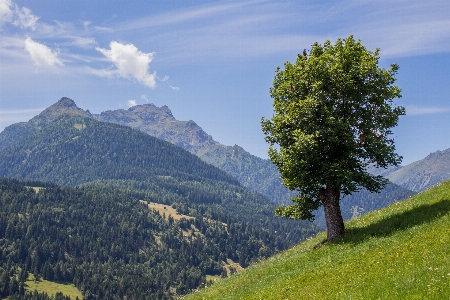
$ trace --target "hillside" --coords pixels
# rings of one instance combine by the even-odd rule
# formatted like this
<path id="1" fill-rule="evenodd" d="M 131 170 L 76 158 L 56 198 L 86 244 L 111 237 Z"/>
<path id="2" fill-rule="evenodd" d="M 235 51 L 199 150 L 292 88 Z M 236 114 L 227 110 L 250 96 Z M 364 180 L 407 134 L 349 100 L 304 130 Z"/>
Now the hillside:
<path id="1" fill-rule="evenodd" d="M 55 282 L 75 285 L 86 299 L 171 299 L 176 294 L 183 294 L 206 282 L 206 276 L 218 278 L 227 274 L 225 261 L 233 261 L 245 265 L 247 259 L 256 260 L 271 255 L 276 246 L 277 238 L 257 226 L 228 217 L 227 224 L 210 219 L 214 216 L 203 207 L 189 206 L 197 209 L 189 218 L 178 215 L 174 218 L 149 207 L 127 190 L 90 184 L 79 187 L 62 187 L 52 184 L 36 182 L 27 182 L 0 178 L 0 269 L 0 298 L 14 294 L 21 295 L 34 283 L 26 281 L 28 275 L 45 280 L 45 286 Z M 29 187 L 36 184 L 40 189 Z"/>
<path id="2" fill-rule="evenodd" d="M 223 171 L 208 164 L 186 151 L 169 143 L 128 127 L 110 123 L 100 122 L 85 116 L 69 114 L 64 114 L 42 126 L 33 133 L 0 152 L 0 176 L 19 179 L 51 181 L 63 185 L 76 185 L 101 181 L 101 184 L 135 191 L 140 196 L 145 196 L 148 201 L 167 204 L 194 203 L 198 205 L 208 205 L 209 209 L 214 209 L 217 214 L 232 216 L 265 228 L 272 233 L 277 232 L 278 237 L 285 239 L 285 246 L 308 236 L 316 230 L 315 226 L 305 221 L 298 222 L 273 217 L 274 204 L 259 194 L 253 193 L 240 185 L 238 181 Z"/>
<path id="3" fill-rule="evenodd" d="M 387 178 L 391 181 L 401 186 L 414 191 L 419 192 L 427 189 L 445 180 L 450 179 L 450 149 L 443 150 L 432 153 L 423 159 L 402 167 L 386 174 Z"/>
<path id="4" fill-rule="evenodd" d="M 291 192 L 281 184 L 277 168 L 269 160 L 260 158 L 252 155 L 239 146 L 226 146 L 215 141 L 193 121 L 177 121 L 167 106 L 160 107 L 150 104 L 133 106 L 127 110 L 106 111 L 96 115 L 78 108 L 74 101 L 68 98 L 64 97 L 28 122 L 13 124 L 0 133 L 0 150 L 10 147 L 30 135 L 35 133 L 64 114 L 76 115 L 106 122 L 124 125 L 141 131 L 164 140 L 181 147 L 196 155 L 204 161 L 219 168 L 239 181 L 239 183 L 251 190 L 265 196 L 274 204 L 289 204 L 291 197 L 295 196 L 295 192 Z M 404 199 L 414 194 L 407 190 L 394 184 L 385 189 L 378 194 L 371 194 L 364 190 L 349 197 L 345 197 L 341 203 L 345 220 L 357 214 L 363 214 L 375 209 L 387 206 L 394 200 Z M 324 228 L 325 226 L 322 210 L 317 210 L 315 224 Z M 35 177 L 39 179 L 50 179 L 51 172 L 43 170 L 45 178 Z M 72 173 L 78 172 L 87 173 L 80 169 L 78 170 L 72 168 Z M 82 179 L 78 178 L 78 182 L 83 182 L 92 178 Z M 35 164 L 36 169 L 41 168 L 40 164 Z M 71 165 L 81 166 L 84 162 L 79 163 Z M 30 178 L 31 174 L 27 174 L 26 178 Z M 88 170 L 95 166 L 89 165 Z M 59 183 L 66 184 L 60 179 Z M 123 179 L 123 174 L 118 177 Z M 75 174 L 72 178 L 77 178 Z"/>
<path id="5" fill-rule="evenodd" d="M 344 237 L 334 242 L 315 249 L 316 245 L 326 237 L 323 233 L 309 240 L 227 279 L 222 280 L 205 289 L 190 295 L 184 299 L 447 299 L 450 294 L 450 267 L 448 263 L 450 250 L 450 237 L 448 224 L 450 224 L 450 180 L 402 202 L 396 203 L 382 210 L 372 212 L 360 218 L 346 223 L 347 233 Z"/>
<path id="6" fill-rule="evenodd" d="M 219 168 L 239 180 L 240 183 L 253 191 L 263 194 L 277 204 L 288 202 L 293 195 L 289 190 L 282 186 L 277 169 L 269 160 L 259 158 L 251 154 L 238 145 L 230 146 L 226 146 L 216 141 L 192 120 L 186 121 L 180 121 L 175 118 L 170 110 L 167 106 L 157 107 L 152 104 L 132 106 L 127 110 L 121 109 L 112 111 L 108 111 L 93 115 L 94 118 L 100 121 L 109 122 L 128 126 L 172 143 L 187 150 L 196 155 L 206 162 Z"/>
<path id="7" fill-rule="evenodd" d="M 237 145 L 229 146 L 222 145 L 205 132 L 193 121 L 178 121 L 167 106 L 159 108 L 152 104 L 134 106 L 126 110 L 121 109 L 113 111 L 106 111 L 92 117 L 98 120 L 115 123 L 131 127 L 170 142 L 187 150 L 196 155 L 206 162 L 219 168 L 234 177 L 243 185 L 251 190 L 262 194 L 276 204 L 290 204 L 290 198 L 294 197 L 296 193 L 290 191 L 282 185 L 278 170 L 269 160 L 256 157 Z M 405 187 L 401 188 L 395 184 L 391 184 L 378 194 L 372 194 L 365 190 L 344 198 L 341 203 L 344 219 L 349 219 L 356 214 L 364 214 L 374 209 L 378 209 L 386 206 L 397 200 L 405 199 L 414 194 Z M 316 217 L 315 223 L 324 228 L 325 226 L 323 211 L 319 210 L 315 213 Z M 407 173 L 401 176 L 408 176 Z"/>

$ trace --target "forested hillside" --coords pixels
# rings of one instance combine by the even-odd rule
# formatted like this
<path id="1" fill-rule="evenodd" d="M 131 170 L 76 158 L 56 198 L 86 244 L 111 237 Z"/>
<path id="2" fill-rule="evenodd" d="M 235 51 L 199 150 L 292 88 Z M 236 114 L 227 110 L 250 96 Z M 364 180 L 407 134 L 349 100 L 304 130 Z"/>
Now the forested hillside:
<path id="1" fill-rule="evenodd" d="M 229 146 L 222 145 L 205 132 L 193 121 L 178 121 L 167 106 L 157 107 L 151 103 L 132 107 L 127 110 L 122 109 L 103 112 L 97 115 L 91 115 L 98 120 L 125 125 L 139 130 L 172 143 L 185 149 L 196 155 L 206 162 L 223 170 L 237 179 L 243 185 L 251 190 L 262 194 L 277 204 L 290 204 L 290 198 L 295 196 L 297 192 L 292 192 L 282 185 L 278 170 L 269 160 L 256 157 L 237 145 Z M 381 208 L 393 202 L 389 199 L 404 199 L 413 194 L 405 188 L 400 188 L 394 184 L 377 194 L 370 195 L 366 190 L 347 197 L 343 203 L 343 210 L 350 212 L 343 215 L 351 217 L 350 209 L 355 206 L 360 207 L 360 213 L 366 213 L 373 209 Z M 323 212 L 317 211 L 318 224 L 323 225 Z"/>
<path id="2" fill-rule="evenodd" d="M 76 185 L 101 180 L 115 181 L 109 183 L 130 190 L 139 190 L 141 194 L 145 193 L 146 200 L 165 204 L 182 203 L 186 202 L 214 206 L 216 210 L 272 230 L 285 240 L 287 246 L 308 236 L 317 229 L 309 222 L 288 220 L 273 217 L 274 204 L 259 194 L 253 193 L 240 185 L 238 181 L 223 171 L 208 164 L 184 150 L 169 143 L 128 127 L 102 122 L 78 115 L 66 114 L 60 116 L 8 148 L 0 152 L 0 176 L 31 180 L 43 180 L 65 185 Z"/>
<path id="3" fill-rule="evenodd" d="M 243 187 L 230 175 L 204 162 L 197 157 L 174 145 L 125 126 L 101 122 L 79 114 L 63 114 L 39 125 L 10 146 L 0 151 L 0 176 L 37 181 L 43 180 L 77 188 L 54 187 L 50 184 L 38 193 L 22 188 L 26 184 L 5 180 L 2 207 L 6 208 L 2 220 L 4 251 L 3 258 L 11 257 L 11 263 L 3 271 L 11 275 L 27 261 L 24 250 L 30 255 L 42 251 L 35 247 L 47 245 L 46 238 L 50 238 L 49 245 L 34 266 L 30 261 L 26 268 L 44 279 L 73 282 L 84 294 L 98 300 L 113 294 L 127 295 L 133 299 L 142 299 L 138 294 L 143 291 L 157 291 L 161 294 L 150 294 L 149 298 L 167 295 L 175 287 L 180 295 L 206 281 L 206 275 L 224 276 L 227 272 L 223 265 L 225 261 L 231 260 L 244 267 L 290 246 L 316 233 L 319 229 L 307 221 L 287 220 L 273 216 L 274 205 L 267 199 Z M 84 266 L 77 274 L 74 270 L 66 277 L 57 275 L 62 262 L 73 256 L 73 231 L 78 225 L 76 255 L 92 257 Z M 176 221 L 172 218 L 164 218 L 140 204 L 139 200 L 169 205 L 190 218 Z M 129 275 L 129 285 L 121 283 L 119 292 L 116 286 L 122 282 L 116 273 L 108 273 L 110 268 L 124 274 L 147 274 L 140 281 Z M 32 228 L 45 228 L 35 237 L 27 236 Z M 93 279 L 81 279 L 76 276 L 80 271 L 90 275 Z M 100 283 L 105 275 L 112 281 L 109 287 Z M 146 276 L 158 277 L 144 284 Z M 32 218 L 25 217 L 29 211 L 37 213 Z M 112 257 L 118 261 L 104 266 Z M 30 182 L 31 186 L 42 186 L 39 182 Z M 92 221 L 91 227 L 79 227 Z M 144 219 L 134 219 L 132 213 Z M 134 283 L 144 287 L 135 288 Z M 182 254 L 177 251 L 184 251 L 190 254 Z M 114 226 L 125 226 L 126 230 Z M 64 268 L 76 261 L 72 260 Z M 26 238 L 28 244 L 22 245 Z"/>
<path id="4" fill-rule="evenodd" d="M 159 108 L 152 104 L 145 104 L 131 107 L 127 110 L 120 109 L 113 111 L 108 111 L 92 116 L 98 120 L 120 124 L 135 128 L 151 135 L 168 141 L 187 150 L 196 155 L 206 162 L 223 170 L 235 178 L 243 185 L 252 190 L 264 195 L 276 204 L 290 204 L 290 198 L 296 196 L 296 191 L 292 192 L 282 185 L 279 173 L 275 165 L 266 159 L 262 159 L 251 154 L 238 145 L 230 146 L 222 145 L 205 132 L 193 121 L 180 121 L 176 120 L 169 108 L 165 106 Z M 344 220 L 356 215 L 364 214 L 372 210 L 382 208 L 396 201 L 402 200 L 414 194 L 407 187 L 403 188 L 395 184 L 391 184 L 378 194 L 372 194 L 364 189 L 360 192 L 344 198 L 341 203 Z M 316 218 L 315 223 L 325 228 L 323 210 L 321 209 L 315 212 Z"/>
<path id="5" fill-rule="evenodd" d="M 285 203 L 289 201 L 293 194 L 281 184 L 278 171 L 274 165 L 268 160 L 259 158 L 251 154 L 238 145 L 232 146 L 226 146 L 216 141 L 192 120 L 188 121 L 180 121 L 175 118 L 170 110 L 167 106 L 157 107 L 152 104 L 147 104 L 130 107 L 128 110 L 121 109 L 113 111 L 107 111 L 100 114 L 92 115 L 97 120 L 119 124 L 134 128 L 151 135 L 165 140 L 183 148 L 196 155 L 206 162 L 219 168 L 239 180 L 241 184 L 250 189 L 264 195 L 276 204 Z"/>
<path id="6" fill-rule="evenodd" d="M 73 282 L 87 299 L 168 299 L 176 293 L 183 294 L 205 282 L 205 275 L 227 276 L 222 262 L 231 259 L 245 266 L 257 259 L 267 257 L 276 251 L 282 241 L 260 228 L 228 216 L 227 224 L 212 220 L 211 210 L 200 206 L 188 206 L 189 211 L 193 218 L 176 220 L 163 218 L 157 211 L 150 210 L 126 190 L 96 185 L 89 185 L 81 187 L 63 187 L 36 182 L 25 182 L 9 179 L 0 179 L 0 287 L 1 296 L 24 293 L 24 281 L 28 272 L 47 280 L 62 282 Z M 27 185 L 47 186 L 37 192 Z"/>
<path id="7" fill-rule="evenodd" d="M 185 149 L 198 156 L 204 161 L 221 169 L 236 179 L 243 185 L 251 190 L 266 196 L 274 204 L 288 204 L 290 200 L 296 193 L 290 191 L 282 185 L 277 168 L 269 161 L 252 155 L 239 146 L 225 146 L 216 141 L 193 121 L 180 121 L 176 120 L 167 106 L 157 107 L 152 104 L 134 106 L 127 110 L 106 111 L 98 115 L 94 115 L 77 107 L 74 101 L 68 98 L 63 98 L 26 123 L 20 123 L 9 126 L 0 134 L 0 150 L 8 147 L 44 127 L 62 114 L 78 115 L 88 117 L 107 122 L 125 125 L 170 142 Z M 390 204 L 393 199 L 399 200 L 404 199 L 412 194 L 405 189 L 399 187 L 394 184 L 377 194 L 370 194 L 365 190 L 345 198 L 342 202 L 342 208 L 345 218 L 353 216 L 356 211 L 363 214 L 373 209 L 380 208 Z M 318 210 L 316 214 L 316 224 L 324 227 L 322 210 Z M 113 178 L 122 178 L 124 173 Z M 408 175 L 402 173 L 404 178 Z M 107 174 L 109 179 L 112 174 Z M 381 170 L 374 170 L 375 173 Z"/>

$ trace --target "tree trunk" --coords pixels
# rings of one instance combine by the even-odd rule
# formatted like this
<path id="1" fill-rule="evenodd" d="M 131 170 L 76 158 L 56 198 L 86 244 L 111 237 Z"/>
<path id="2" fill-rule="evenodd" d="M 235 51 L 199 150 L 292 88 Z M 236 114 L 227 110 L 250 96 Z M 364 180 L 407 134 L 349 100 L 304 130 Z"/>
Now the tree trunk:
<path id="1" fill-rule="evenodd" d="M 340 192 L 339 188 L 332 185 L 327 185 L 323 192 L 320 196 L 322 203 L 324 207 L 324 211 L 327 229 L 327 241 L 331 241 L 339 237 L 344 235 L 344 224 L 340 208 L 339 200 L 340 198 Z"/>

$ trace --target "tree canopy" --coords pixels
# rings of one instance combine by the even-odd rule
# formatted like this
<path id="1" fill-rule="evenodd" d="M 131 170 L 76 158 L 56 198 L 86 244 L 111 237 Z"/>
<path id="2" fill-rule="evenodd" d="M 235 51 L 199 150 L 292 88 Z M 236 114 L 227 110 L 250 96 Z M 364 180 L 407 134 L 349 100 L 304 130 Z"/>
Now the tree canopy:
<path id="1" fill-rule="evenodd" d="M 392 64 L 389 69 L 379 68 L 379 48 L 372 52 L 368 50 L 351 36 L 346 39 L 338 39 L 334 46 L 329 40 L 322 45 L 314 43 L 309 53 L 299 54 L 294 64 L 286 62 L 282 71 L 278 66 L 270 93 L 274 101 L 274 113 L 272 119 L 262 119 L 262 128 L 270 145 L 269 158 L 279 169 L 283 182 L 289 189 L 299 191 L 298 196 L 292 199 L 294 205 L 277 207 L 276 215 L 310 220 L 314 218 L 312 212 L 323 204 L 329 241 L 344 233 L 344 226 L 339 206 L 340 194 L 348 195 L 364 187 L 373 192 L 379 191 L 388 181 L 382 177 L 370 174 L 367 170 L 368 166 L 383 167 L 400 164 L 401 158 L 395 151 L 391 128 L 397 125 L 399 116 L 406 114 L 403 107 L 394 105 L 393 99 L 401 97 L 400 89 L 394 85 L 398 64 Z"/>

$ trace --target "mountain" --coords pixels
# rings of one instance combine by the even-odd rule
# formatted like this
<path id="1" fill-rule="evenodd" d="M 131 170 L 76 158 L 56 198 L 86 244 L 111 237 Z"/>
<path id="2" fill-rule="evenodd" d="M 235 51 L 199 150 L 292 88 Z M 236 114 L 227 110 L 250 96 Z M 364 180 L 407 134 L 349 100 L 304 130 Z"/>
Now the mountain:
<path id="1" fill-rule="evenodd" d="M 32 119 L 27 126 L 29 133 L 27 137 L 23 136 L 12 145 L 0 151 L 0 176 L 21 179 L 50 181 L 64 185 L 77 185 L 102 180 L 110 180 L 108 184 L 145 191 L 148 195 L 149 201 L 170 204 L 187 200 L 193 203 L 216 206 L 217 211 L 225 211 L 243 220 L 252 221 L 267 228 L 269 221 L 273 223 L 270 227 L 282 226 L 273 230 L 289 239 L 288 243 L 293 243 L 307 236 L 314 227 L 307 222 L 293 222 L 273 217 L 274 204 L 259 194 L 253 193 L 241 186 L 237 180 L 223 171 L 206 163 L 182 148 L 134 129 L 116 124 L 97 121 L 81 114 L 62 114 L 57 117 L 44 111 L 43 116 L 39 115 Z M 47 124 L 44 119 L 52 119 Z M 41 125 L 33 127 L 34 122 Z M 296 223 L 300 228 L 294 229 Z"/>
<path id="2" fill-rule="evenodd" d="M 268 199 L 241 186 L 237 180 L 223 171 L 206 163 L 194 155 L 170 143 L 125 126 L 97 121 L 90 116 L 74 108 L 68 99 L 64 98 L 58 103 L 26 123 L 9 126 L 5 133 L 14 135 L 14 130 L 22 130 L 23 134 L 0 149 L 0 177 L 16 178 L 31 181 L 45 180 L 66 186 L 75 186 L 88 194 L 82 197 L 86 201 L 115 203 L 118 199 L 115 194 L 138 204 L 140 200 L 150 203 L 155 203 L 176 209 L 176 214 L 186 215 L 187 221 L 174 222 L 173 216 L 166 221 L 177 228 L 165 227 L 164 231 L 155 233 L 153 238 L 157 241 L 171 232 L 166 241 L 172 253 L 184 231 L 195 235 L 195 230 L 188 231 L 195 226 L 205 237 L 205 244 L 216 247 L 214 251 L 204 246 L 197 245 L 195 250 L 201 258 L 190 257 L 194 262 L 191 272 L 197 272 L 197 277 L 190 276 L 185 269 L 183 279 L 175 279 L 168 275 L 159 282 L 166 287 L 176 281 L 180 292 L 206 281 L 206 275 L 216 275 L 217 270 L 227 273 L 221 265 L 226 261 L 245 267 L 254 262 L 274 254 L 316 233 L 319 229 L 309 222 L 289 220 L 273 216 L 274 205 Z M 10 219 L 36 208 L 40 202 L 25 199 L 10 215 L 0 218 L 0 232 L 7 231 Z M 49 207 L 49 211 L 62 209 L 70 215 L 75 203 L 72 196 L 68 204 L 60 204 L 65 196 L 49 196 L 56 206 Z M 114 246 L 110 243 L 102 250 L 104 259 L 108 259 Z M 212 274 L 202 263 L 205 256 L 215 266 Z M 43 214 L 40 220 L 60 225 L 60 218 L 47 220 L 48 215 Z M 102 206 L 98 208 L 107 215 L 117 215 Z M 21 233 L 25 234 L 31 222 L 20 226 Z M 34 270 L 40 274 L 44 274 L 44 264 Z M 90 216 L 77 216 L 78 220 L 87 220 Z M 55 261 L 50 261 L 52 270 L 56 269 Z M 6 202 L 2 208 L 7 207 L 9 196 L 4 196 Z M 64 107 L 68 107 L 71 113 L 64 113 Z M 177 269 L 171 276 L 182 272 Z M 107 198 L 102 198 L 101 194 L 107 194 Z M 23 198 L 19 195 L 16 202 Z M 26 202 L 28 208 L 23 210 Z M 173 253 L 176 258 L 181 255 Z M 22 235 L 11 235 L 18 238 Z M 41 275 L 48 278 L 52 275 Z M 42 243 L 35 241 L 33 245 Z M 137 245 L 141 242 L 131 242 Z M 96 236 L 102 235 L 99 231 Z"/>
<path id="3" fill-rule="evenodd" d="M 85 111 L 77 106 L 73 100 L 64 96 L 58 101 L 27 122 L 23 122 L 10 125 L 3 130 L 0 135 L 0 151 L 10 146 L 38 130 L 63 114 L 77 115 L 85 117 L 92 117 L 89 111 Z"/>
<path id="4" fill-rule="evenodd" d="M 317 236 L 225 280 L 221 280 L 206 288 L 186 296 L 185 300 L 202 299 L 360 299 L 447 299 L 450 294 L 450 268 L 448 263 L 450 239 L 449 229 L 450 217 L 450 180 L 427 191 L 378 211 L 372 212 L 362 217 L 346 223 L 346 235 L 333 243 L 321 244 L 326 236 L 323 232 Z"/>
<path id="5" fill-rule="evenodd" d="M 231 218 L 225 223 L 211 219 L 212 214 L 198 205 L 191 216 L 182 215 L 166 216 L 153 209 L 126 189 L 95 184 L 91 184 L 75 187 L 63 187 L 53 184 L 0 178 L 0 269 L 0 298 L 12 296 L 8 299 L 24 299 L 33 289 L 29 290 L 29 273 L 35 278 L 34 285 L 42 279 L 65 284 L 71 283 L 82 293 L 85 299 L 172 299 L 176 295 L 181 295 L 207 282 L 206 276 L 216 279 L 227 274 L 227 270 L 232 267 L 227 261 L 244 265 L 269 256 L 276 246 L 278 238 L 257 226 Z M 49 299 L 43 296 L 31 299 Z M 170 212 L 169 207 L 163 211 Z"/>
<path id="6" fill-rule="evenodd" d="M 187 150 L 196 155 L 206 162 L 219 168 L 234 177 L 243 185 L 253 191 L 263 194 L 275 204 L 290 204 L 290 198 L 295 197 L 296 193 L 290 191 L 282 185 L 278 170 L 269 160 L 256 157 L 237 145 L 231 146 L 226 146 L 215 141 L 193 121 L 177 121 L 168 107 L 164 106 L 159 108 L 152 104 L 145 104 L 131 107 L 127 110 L 108 111 L 92 116 L 98 120 L 129 126 L 159 138 L 166 140 Z M 374 209 L 378 209 L 387 206 L 395 201 L 404 199 L 414 194 L 405 187 L 401 188 L 395 184 L 391 184 L 378 194 L 372 194 L 365 190 L 344 198 L 341 202 L 342 211 L 345 219 L 350 218 L 356 214 L 364 214 Z M 315 212 L 316 218 L 316 223 L 325 228 L 323 209 Z"/>
<path id="7" fill-rule="evenodd" d="M 423 159 L 397 169 L 392 170 L 385 175 L 390 181 L 413 191 L 418 192 L 425 190 L 445 180 L 450 179 L 450 149 L 443 150 L 432 153 Z"/>
<path id="8" fill-rule="evenodd" d="M 287 203 L 293 195 L 289 190 L 282 186 L 277 169 L 269 160 L 262 159 L 251 154 L 238 145 L 232 146 L 226 146 L 216 141 L 192 120 L 188 121 L 179 121 L 175 119 L 171 111 L 166 105 L 159 108 L 152 104 L 134 106 L 126 110 L 121 109 L 112 111 L 111 110 L 93 115 L 94 118 L 100 121 L 109 122 L 128 126 L 172 143 L 187 150 L 196 155 L 206 162 L 219 168 L 231 175 L 247 188 L 260 193 L 271 199 L 275 203 Z"/>

